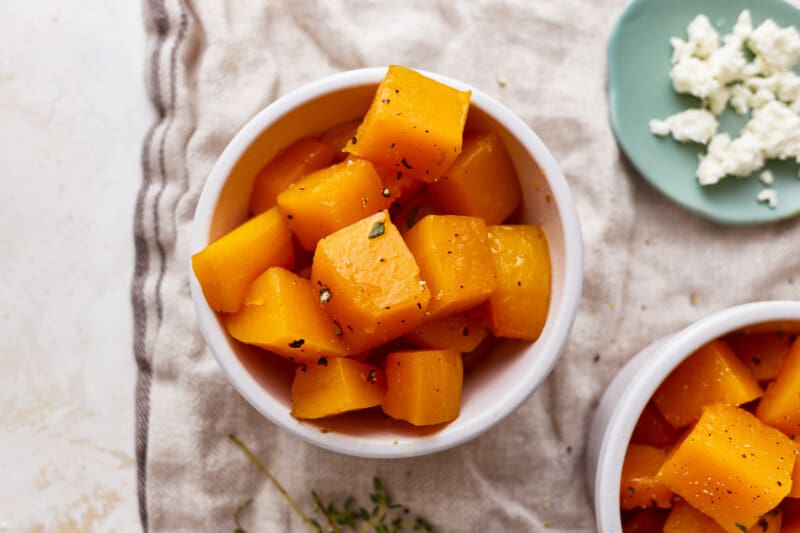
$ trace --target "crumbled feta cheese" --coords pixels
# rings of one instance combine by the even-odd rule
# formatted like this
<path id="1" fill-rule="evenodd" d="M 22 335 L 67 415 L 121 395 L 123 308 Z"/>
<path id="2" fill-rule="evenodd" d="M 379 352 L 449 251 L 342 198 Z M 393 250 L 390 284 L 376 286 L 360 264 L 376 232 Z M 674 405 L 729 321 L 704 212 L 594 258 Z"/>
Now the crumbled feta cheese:
<path id="1" fill-rule="evenodd" d="M 770 208 L 774 209 L 777 208 L 778 201 L 777 198 L 777 190 L 768 188 L 762 190 L 757 194 L 756 199 L 759 202 L 768 204 Z"/>
<path id="2" fill-rule="evenodd" d="M 764 159 L 760 145 L 757 138 L 750 134 L 746 133 L 732 141 L 728 134 L 717 134 L 709 142 L 707 155 L 700 155 L 700 162 L 697 172 L 697 176 L 701 185 L 710 185 L 718 182 L 727 175 L 741 177 L 746 177 L 764 165 Z"/>
<path id="3" fill-rule="evenodd" d="M 670 128 L 667 122 L 661 120 L 655 119 L 649 120 L 649 127 L 651 132 L 655 135 L 662 136 L 666 136 L 670 134 Z"/>
<path id="4" fill-rule="evenodd" d="M 792 159 L 800 156 L 800 116 L 794 112 L 784 104 L 776 101 L 772 101 L 761 108 L 754 111 L 751 119 L 744 128 L 743 135 L 749 134 L 758 139 L 765 158 Z"/>
<path id="5" fill-rule="evenodd" d="M 719 82 L 714 79 L 714 73 L 711 67 L 707 62 L 695 57 L 688 57 L 673 65 L 670 74 L 673 84 L 673 88 L 679 93 L 691 94 L 700 98 L 705 98 L 720 87 Z"/>
<path id="6" fill-rule="evenodd" d="M 774 182 L 774 176 L 771 171 L 767 170 L 765 170 L 760 174 L 759 179 L 763 184 L 768 185 L 772 185 Z"/>
<path id="7" fill-rule="evenodd" d="M 732 108 L 740 115 L 744 115 L 748 113 L 750 109 L 750 103 L 753 93 L 745 86 L 737 84 L 730 88 L 731 94 L 729 102 Z"/>
<path id="8" fill-rule="evenodd" d="M 790 69 L 800 58 L 800 35 L 795 27 L 791 26 L 784 28 L 779 27 L 772 19 L 767 19 L 753 31 L 748 40 L 748 45 L 751 50 L 762 57 L 769 64 L 784 69 Z"/>
<path id="9" fill-rule="evenodd" d="M 713 114 L 706 110 L 702 109 L 692 109 L 670 116 L 664 121 L 654 120 L 650 122 L 651 132 L 657 135 L 666 135 L 671 133 L 674 139 L 681 142 L 693 142 L 705 144 L 713 137 L 716 132 L 718 125 L 717 121 Z"/>
<path id="10" fill-rule="evenodd" d="M 733 28 L 732 33 L 742 42 L 750 36 L 753 30 L 752 18 L 749 10 L 745 9 L 740 14 Z"/>
<path id="11" fill-rule="evenodd" d="M 719 35 L 710 22 L 706 15 L 700 14 L 688 26 L 687 31 L 689 42 L 695 45 L 694 55 L 700 58 L 706 58 L 719 47 Z"/>
<path id="12" fill-rule="evenodd" d="M 743 52 L 742 41 L 730 35 L 725 37 L 723 46 L 714 51 L 708 58 L 708 62 L 715 78 L 718 83 L 723 86 L 729 83 L 743 79 L 742 74 L 747 64 L 747 60 Z"/>
<path id="13" fill-rule="evenodd" d="M 793 159 L 800 165 L 800 75 L 791 70 L 800 57 L 800 34 L 795 27 L 782 28 L 769 18 L 754 29 L 749 10 L 743 10 L 739 16 L 730 34 L 723 36 L 720 45 L 720 36 L 705 15 L 698 15 L 687 27 L 688 41 L 674 36 L 670 41 L 673 51 L 670 75 L 675 92 L 693 95 L 702 99 L 702 108 L 688 110 L 662 120 L 650 120 L 652 134 L 663 136 L 670 134 L 678 141 L 708 142 L 707 154 L 701 155 L 696 175 L 701 185 L 710 185 L 727 176 L 747 177 L 760 168 L 767 159 Z M 726 134 L 715 134 L 718 126 L 715 116 L 722 114 L 728 105 L 741 115 L 752 113 L 751 118 L 738 138 L 732 138 Z M 768 170 L 759 175 L 765 185 L 770 185 L 774 178 Z M 777 200 L 769 192 L 764 201 L 774 208 Z M 748 62 L 745 47 L 754 53 L 754 58 Z"/>
<path id="14" fill-rule="evenodd" d="M 709 109 L 714 115 L 719 116 L 726 108 L 732 94 L 731 90 L 727 87 L 720 87 L 709 95 L 707 99 L 707 102 Z"/>
<path id="15" fill-rule="evenodd" d="M 685 41 L 677 37 L 671 37 L 670 42 L 673 49 L 672 59 L 671 61 L 673 65 L 693 55 L 695 50 L 696 45 Z"/>

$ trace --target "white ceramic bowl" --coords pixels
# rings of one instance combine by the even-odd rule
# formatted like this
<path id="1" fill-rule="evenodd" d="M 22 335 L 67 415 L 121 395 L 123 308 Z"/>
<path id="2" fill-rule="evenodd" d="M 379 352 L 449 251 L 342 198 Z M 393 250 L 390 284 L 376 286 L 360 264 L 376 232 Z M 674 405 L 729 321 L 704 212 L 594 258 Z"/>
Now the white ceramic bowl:
<path id="1" fill-rule="evenodd" d="M 625 453 L 635 425 L 642 411 L 657 388 L 675 367 L 702 345 L 734 331 L 756 327 L 769 328 L 778 326 L 787 331 L 800 331 L 800 301 L 770 301 L 746 304 L 724 310 L 711 315 L 675 334 L 656 341 L 639 352 L 621 369 L 604 392 L 591 423 L 587 448 L 587 476 L 594 503 L 597 528 L 600 533 L 619 533 L 622 529 L 619 502 L 620 478 Z"/>
<path id="2" fill-rule="evenodd" d="M 191 288 L 201 331 L 224 373 L 243 397 L 266 418 L 313 444 L 336 452 L 365 457 L 389 458 L 415 456 L 436 452 L 470 440 L 512 412 L 543 382 L 555 364 L 564 347 L 575 316 L 582 286 L 582 241 L 576 211 L 563 174 L 539 137 L 517 116 L 488 95 L 461 82 L 430 73 L 425 74 L 451 86 L 473 91 L 467 128 L 497 131 L 506 143 L 521 180 L 523 192 L 523 222 L 542 224 L 549 241 L 553 272 L 551 304 L 544 331 L 535 343 L 505 342 L 466 376 L 460 417 L 445 427 L 434 429 L 417 429 L 378 415 L 346 415 L 319 422 L 301 422 L 290 416 L 290 392 L 291 374 L 275 357 L 270 357 L 229 337 L 214 311 L 208 306 L 190 266 Z M 212 171 L 200 197 L 192 228 L 191 253 L 195 253 L 248 218 L 248 198 L 256 172 L 281 149 L 302 136 L 317 135 L 336 124 L 364 116 L 386 68 L 371 68 L 340 73 L 305 86 L 277 100 L 251 119 L 226 147 Z"/>

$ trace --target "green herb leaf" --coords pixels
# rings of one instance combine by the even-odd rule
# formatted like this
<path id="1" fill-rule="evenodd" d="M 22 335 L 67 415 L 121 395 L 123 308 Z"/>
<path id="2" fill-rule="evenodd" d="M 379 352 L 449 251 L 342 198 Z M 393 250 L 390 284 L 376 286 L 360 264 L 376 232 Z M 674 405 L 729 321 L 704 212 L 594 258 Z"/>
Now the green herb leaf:
<path id="1" fill-rule="evenodd" d="M 745 526 L 737 522 L 735 525 L 738 529 L 745 533 L 749 532 L 748 531 L 748 528 Z"/>
<path id="2" fill-rule="evenodd" d="M 317 533 L 343 533 L 351 531 L 359 533 L 370 531 L 381 533 L 401 533 L 405 531 L 420 531 L 431 532 L 435 531 L 434 526 L 419 516 L 414 522 L 405 521 L 404 516 L 410 511 L 405 506 L 393 503 L 391 497 L 378 477 L 373 479 L 373 492 L 368 495 L 374 505 L 370 511 L 363 507 L 357 506 L 355 499 L 349 495 L 344 501 L 341 507 L 334 502 L 324 503 L 316 491 L 311 492 L 315 507 L 310 515 L 305 514 L 277 480 L 241 440 L 234 435 L 229 435 L 230 440 L 242 450 L 248 458 L 275 487 L 310 531 Z M 237 507 L 234 516 L 236 527 L 233 533 L 247 533 L 239 522 L 239 516 L 243 509 L 252 503 L 252 499 Z M 320 514 L 325 517 L 324 525 L 311 515 Z"/>
<path id="3" fill-rule="evenodd" d="M 383 221 L 380 221 L 375 223 L 368 237 L 370 239 L 376 238 L 385 234 L 385 225 Z"/>

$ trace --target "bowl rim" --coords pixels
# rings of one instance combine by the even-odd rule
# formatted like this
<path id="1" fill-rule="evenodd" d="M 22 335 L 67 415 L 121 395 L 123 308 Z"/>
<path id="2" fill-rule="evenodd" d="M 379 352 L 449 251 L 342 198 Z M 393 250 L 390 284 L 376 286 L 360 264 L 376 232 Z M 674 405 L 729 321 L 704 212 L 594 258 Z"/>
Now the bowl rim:
<path id="1" fill-rule="evenodd" d="M 766 322 L 789 321 L 800 321 L 800 301 L 781 300 L 748 303 L 717 311 L 693 323 L 677 333 L 655 341 L 641 350 L 623 366 L 619 373 L 640 354 L 648 352 L 648 360 L 639 370 L 635 372 L 614 406 L 604 431 L 598 453 L 594 480 L 593 495 L 597 529 L 602 533 L 622 531 L 622 527 L 619 503 L 620 477 L 625 453 L 636 422 L 641 412 L 657 388 L 670 372 L 702 345 L 726 334 L 748 326 Z M 626 445 L 618 446 L 623 440 Z"/>
<path id="2" fill-rule="evenodd" d="M 191 258 L 187 257 L 191 291 L 200 329 L 213 355 L 228 380 L 252 407 L 271 422 L 310 443 L 328 450 L 348 455 L 367 458 L 401 458 L 431 454 L 456 446 L 474 438 L 499 422 L 526 400 L 548 376 L 563 352 L 576 316 L 582 288 L 583 274 L 582 236 L 575 205 L 564 175 L 541 139 L 513 112 L 489 95 L 463 82 L 422 70 L 414 70 L 455 88 L 472 91 L 472 102 L 486 112 L 503 127 L 532 155 L 542 169 L 558 214 L 564 241 L 564 288 L 561 305 L 553 319 L 553 329 L 549 338 L 540 338 L 542 354 L 549 359 L 540 375 L 522 377 L 501 401 L 488 407 L 478 416 L 457 428 L 419 437 L 378 440 L 333 432 L 323 433 L 317 427 L 294 419 L 284 405 L 276 401 L 247 371 L 232 350 L 214 312 L 207 304 L 191 266 Z M 207 246 L 212 218 L 225 183 L 236 162 L 263 131 L 295 108 L 327 94 L 352 87 L 380 83 L 388 67 L 375 67 L 342 72 L 310 83 L 290 92 L 268 105 L 245 124 L 227 145 L 212 169 L 200 195 L 193 219 L 190 243 L 190 255 Z"/>

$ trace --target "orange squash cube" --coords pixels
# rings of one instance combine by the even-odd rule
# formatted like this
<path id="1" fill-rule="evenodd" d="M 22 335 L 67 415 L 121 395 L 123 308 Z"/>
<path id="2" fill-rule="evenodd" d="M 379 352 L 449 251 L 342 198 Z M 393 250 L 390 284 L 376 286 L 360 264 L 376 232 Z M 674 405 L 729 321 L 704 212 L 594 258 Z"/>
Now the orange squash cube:
<path id="1" fill-rule="evenodd" d="M 241 307 L 248 287 L 256 278 L 270 267 L 275 266 L 290 268 L 294 267 L 295 257 L 292 242 L 292 234 L 277 208 L 254 217 L 210 244 L 206 248 L 192 256 L 192 268 L 210 307 L 216 311 L 235 312 Z"/>
<path id="2" fill-rule="evenodd" d="M 385 413 L 393 418 L 407 421 L 416 426 L 433 425 L 452 421 L 458 416 L 460 409 L 463 375 L 463 367 L 460 353 L 453 350 L 412 350 L 392 353 L 387 356 L 386 365 L 387 390 L 382 402 L 382 408 Z"/>
<path id="3" fill-rule="evenodd" d="M 489 334 L 488 328 L 471 319 L 463 313 L 460 313 L 432 321 L 426 321 L 407 335 L 408 339 L 424 348 L 435 349 L 451 349 L 464 354 L 473 351 Z"/>
<path id="4" fill-rule="evenodd" d="M 363 120 L 358 119 L 339 124 L 329 129 L 320 136 L 320 140 L 330 146 L 333 150 L 333 162 L 338 163 L 346 159 L 348 153 L 344 151 L 345 146 L 356 134 L 358 128 Z"/>
<path id="5" fill-rule="evenodd" d="M 313 251 L 320 239 L 342 228 L 388 207 L 390 199 L 382 193 L 383 186 L 371 163 L 365 160 L 350 160 L 311 173 L 286 189 L 277 197 L 277 202 L 286 219 L 289 226 L 305 250 Z"/>
<path id="6" fill-rule="evenodd" d="M 674 505 L 663 527 L 663 533 L 724 533 L 725 531 L 715 520 L 696 509 L 684 501 L 678 500 Z M 748 532 L 747 527 L 743 531 Z"/>
<path id="7" fill-rule="evenodd" d="M 493 257 L 497 279 L 497 288 L 488 300 L 487 309 L 491 329 L 496 336 L 536 341 L 544 327 L 549 308 L 551 277 L 551 267 L 547 239 L 541 227 L 532 225 L 501 225 L 488 227 L 490 248 Z"/>
<path id="8" fill-rule="evenodd" d="M 500 224 L 508 218 L 520 204 L 522 193 L 514 165 L 502 140 L 497 134 L 493 133 L 475 133 L 465 136 L 461 154 L 439 180 L 432 187 L 431 195 L 435 204 L 441 211 L 453 214 L 480 217 L 489 225 Z"/>
<path id="9" fill-rule="evenodd" d="M 765 423 L 782 431 L 794 439 L 800 438 L 800 338 L 794 341 L 777 377 L 768 387 L 756 410 L 757 416 Z"/>
<path id="10" fill-rule="evenodd" d="M 677 501 L 663 528 L 663 533 L 725 533 L 725 530 L 710 517 L 704 514 L 683 501 Z M 781 524 L 781 511 L 773 510 L 758 519 L 757 523 L 749 529 L 743 526 L 737 530 L 749 533 L 782 533 Z"/>
<path id="11" fill-rule="evenodd" d="M 411 253 L 387 213 L 383 211 L 344 228 L 319 241 L 312 264 L 312 282 L 320 292 L 326 312 L 338 325 L 343 334 L 343 340 L 353 353 L 359 353 L 401 336 L 421 324 L 430 299 L 430 291 L 421 281 L 419 269 Z"/>
<path id="12" fill-rule="evenodd" d="M 791 337 L 786 334 L 779 334 L 775 332 L 765 332 L 761 333 L 728 335 L 724 340 L 748 368 L 756 380 L 760 382 L 772 380 L 776 378 L 791 346 Z"/>
<path id="13" fill-rule="evenodd" d="M 272 267 L 255 280 L 248 291 L 244 306 L 236 313 L 224 317 L 224 324 L 230 335 L 242 342 L 258 346 L 296 362 L 316 361 L 320 356 L 344 356 L 348 354 L 333 323 L 325 314 L 310 281 L 279 267 Z"/>
<path id="14" fill-rule="evenodd" d="M 333 156 L 333 147 L 315 138 L 301 138 L 280 152 L 258 172 L 254 182 L 250 200 L 250 209 L 253 214 L 259 214 L 275 206 L 278 195 L 290 185 L 309 173 L 322 168 L 330 164 Z"/>
<path id="15" fill-rule="evenodd" d="M 657 533 L 661 532 L 666 519 L 666 515 L 667 511 L 656 508 L 647 508 L 638 512 L 633 516 L 623 521 L 623 528 L 622 533 Z"/>
<path id="16" fill-rule="evenodd" d="M 675 368 L 654 393 L 653 400 L 664 417 L 673 427 L 678 428 L 688 425 L 700 418 L 703 407 L 715 403 L 724 403 L 730 405 L 740 405 L 760 397 L 763 392 L 744 364 L 736 356 L 727 344 L 719 340 L 714 340 L 700 348 Z"/>
<path id="17" fill-rule="evenodd" d="M 379 85 L 372 103 L 358 131 L 344 149 L 350 153 L 401 173 L 403 176 L 431 183 L 439 178 L 461 152 L 463 131 L 469 107 L 471 93 L 455 89 L 402 66 L 391 65 L 385 77 Z"/>
<path id="18" fill-rule="evenodd" d="M 388 197 L 390 203 L 400 202 L 402 198 L 404 204 L 417 193 L 416 192 L 422 190 L 426 184 L 408 177 L 403 177 L 402 173 L 387 167 L 372 163 L 375 171 L 379 177 L 383 186 L 383 190 L 384 196 Z M 366 160 L 350 154 L 344 160 L 365 161 Z M 396 209 L 398 210 L 403 206 L 399 205 Z"/>
<path id="19" fill-rule="evenodd" d="M 623 465 L 620 484 L 620 504 L 622 509 L 631 509 L 651 507 L 667 508 L 671 507 L 674 494 L 661 481 L 658 476 L 658 471 L 667 457 L 666 450 L 645 445 L 630 444 L 627 449 Z"/>
<path id="20" fill-rule="evenodd" d="M 691 431 L 671 452 L 659 472 L 664 484 L 698 510 L 711 517 L 728 533 L 737 533 L 756 524 L 760 517 L 777 506 L 790 490 L 792 470 L 795 462 L 794 443 L 779 431 L 767 426 L 750 413 L 738 407 L 722 404 L 715 404 L 705 408 L 700 419 Z"/>
<path id="21" fill-rule="evenodd" d="M 386 390 L 386 379 L 383 370 L 368 364 L 347 358 L 320 358 L 320 360 L 297 367 L 291 390 L 292 415 L 297 418 L 306 419 L 315 419 L 380 405 Z"/>
<path id="22" fill-rule="evenodd" d="M 631 439 L 631 443 L 643 444 L 660 448 L 665 448 L 671 445 L 677 441 L 680 433 L 667 422 L 652 402 L 649 402 L 644 409 L 639 418 L 633 432 Z"/>
<path id="23" fill-rule="evenodd" d="M 427 283 L 432 295 L 425 315 L 433 319 L 467 310 L 485 301 L 494 291 L 497 285 L 493 258 L 489 248 L 487 227 L 481 219 L 474 217 L 428 215 L 405 234 L 405 240 L 420 269 L 422 279 Z"/>

